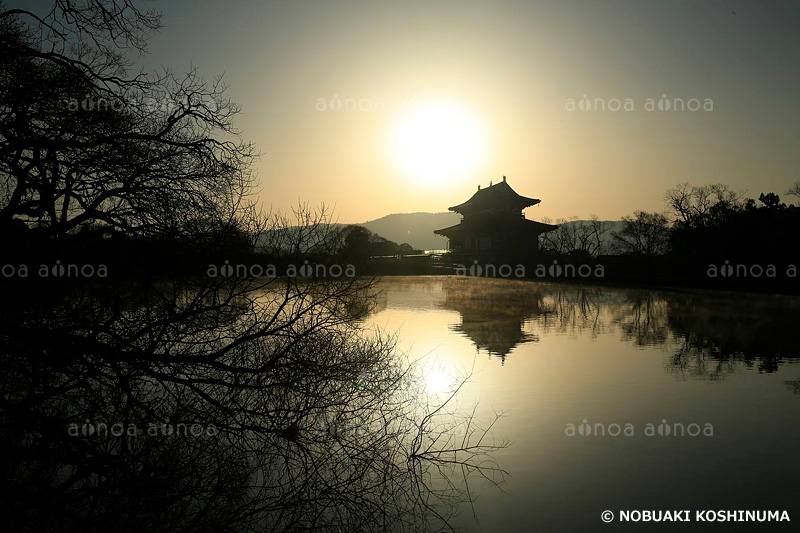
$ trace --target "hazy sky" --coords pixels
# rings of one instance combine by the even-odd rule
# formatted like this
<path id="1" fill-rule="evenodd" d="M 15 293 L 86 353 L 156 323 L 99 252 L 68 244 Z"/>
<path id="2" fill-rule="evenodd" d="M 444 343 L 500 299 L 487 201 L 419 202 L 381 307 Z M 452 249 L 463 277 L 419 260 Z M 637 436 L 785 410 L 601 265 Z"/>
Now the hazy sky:
<path id="1" fill-rule="evenodd" d="M 614 219 L 638 209 L 662 210 L 664 190 L 684 180 L 696 184 L 723 182 L 754 195 L 771 190 L 781 194 L 800 176 L 798 133 L 800 121 L 800 2 L 673 1 L 436 2 L 234 1 L 182 0 L 154 3 L 164 14 L 164 30 L 152 39 L 147 64 L 185 70 L 193 63 L 208 78 L 224 71 L 231 98 L 243 106 L 237 125 L 264 155 L 257 167 L 264 205 L 284 210 L 301 201 L 334 205 L 340 222 L 359 222 L 398 212 L 444 211 L 505 174 L 518 193 L 542 199 L 541 205 L 526 210 L 529 218 L 596 215 Z M 634 110 L 580 110 L 582 95 L 615 106 L 614 99 Z M 700 110 L 660 111 L 661 95 L 683 100 Z M 648 111 L 648 97 L 656 108 Z"/>

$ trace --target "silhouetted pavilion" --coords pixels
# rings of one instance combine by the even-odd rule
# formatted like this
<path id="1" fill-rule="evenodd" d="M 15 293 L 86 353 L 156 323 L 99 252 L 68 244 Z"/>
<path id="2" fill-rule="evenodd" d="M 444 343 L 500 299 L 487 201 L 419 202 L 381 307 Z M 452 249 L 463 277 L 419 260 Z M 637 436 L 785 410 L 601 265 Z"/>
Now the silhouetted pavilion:
<path id="1" fill-rule="evenodd" d="M 541 200 L 518 195 L 508 184 L 504 175 L 502 182 L 483 189 L 478 185 L 478 191 L 466 202 L 449 208 L 463 217 L 459 224 L 443 229 L 435 230 L 434 233 L 449 238 L 448 247 L 454 260 L 465 263 L 474 259 L 484 262 L 523 262 L 533 260 L 538 253 L 538 239 L 540 234 L 554 230 L 557 226 L 526 219 L 523 210 L 528 207 L 538 204 Z"/>

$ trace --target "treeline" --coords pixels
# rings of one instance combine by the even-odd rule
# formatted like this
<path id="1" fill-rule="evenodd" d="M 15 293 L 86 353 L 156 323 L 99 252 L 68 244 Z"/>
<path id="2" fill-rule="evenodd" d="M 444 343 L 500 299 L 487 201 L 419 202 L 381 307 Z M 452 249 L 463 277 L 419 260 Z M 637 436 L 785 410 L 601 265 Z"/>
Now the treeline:
<path id="1" fill-rule="evenodd" d="M 666 210 L 660 213 L 638 211 L 616 223 L 600 221 L 594 216 L 589 221 L 575 222 L 559 219 L 560 228 L 541 236 L 541 248 L 547 258 L 600 263 L 606 266 L 606 277 L 613 280 L 656 281 L 698 284 L 707 286 L 740 287 L 771 290 L 791 289 L 797 285 L 795 268 L 800 262 L 800 252 L 794 239 L 800 229 L 800 206 L 782 202 L 780 196 L 772 192 L 760 194 L 756 200 L 723 184 L 697 186 L 683 183 L 665 192 Z M 787 191 L 788 196 L 800 197 L 800 180 Z"/>
<path id="2" fill-rule="evenodd" d="M 340 230 L 339 249 L 333 252 L 358 261 L 364 261 L 371 257 L 402 256 L 422 253 L 422 251 L 415 249 L 408 243 L 398 244 L 379 235 L 361 226 L 355 225 L 348 225 Z"/>
<path id="3" fill-rule="evenodd" d="M 103 266 L 103 277 L 117 278 L 162 277 L 203 275 L 209 266 L 259 264 L 288 265 L 300 257 L 313 263 L 333 263 L 354 265 L 363 273 L 373 271 L 371 258 L 394 258 L 423 253 L 407 243 L 399 244 L 357 225 L 342 226 L 330 224 L 321 225 L 312 220 L 302 227 L 273 219 L 269 228 L 254 235 L 235 221 L 224 223 L 195 221 L 179 231 L 148 235 L 122 231 L 106 225 L 86 223 L 56 238 L 34 230 L 18 219 L 13 219 L 0 228 L 2 238 L 3 276 L 7 279 L 41 278 L 40 269 L 58 269 L 61 265 L 96 271 Z M 87 277 L 83 276 L 58 275 L 56 271 L 48 277 Z M 311 233 L 315 234 L 312 241 L 306 237 Z M 295 245 L 304 242 L 302 250 Z M 328 215 L 320 213 L 319 220 Z"/>

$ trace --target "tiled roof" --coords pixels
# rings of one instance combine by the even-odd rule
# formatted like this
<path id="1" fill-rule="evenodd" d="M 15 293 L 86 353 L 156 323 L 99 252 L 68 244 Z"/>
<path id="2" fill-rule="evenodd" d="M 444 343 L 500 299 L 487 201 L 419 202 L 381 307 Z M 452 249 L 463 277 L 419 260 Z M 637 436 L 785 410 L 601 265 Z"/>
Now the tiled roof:
<path id="1" fill-rule="evenodd" d="M 495 208 L 505 206 L 522 209 L 540 203 L 539 199 L 530 198 L 522 196 L 515 192 L 508 184 L 505 179 L 502 182 L 480 189 L 469 199 L 465 202 L 456 206 L 448 207 L 450 211 L 461 212 L 465 210 L 471 211 Z"/>

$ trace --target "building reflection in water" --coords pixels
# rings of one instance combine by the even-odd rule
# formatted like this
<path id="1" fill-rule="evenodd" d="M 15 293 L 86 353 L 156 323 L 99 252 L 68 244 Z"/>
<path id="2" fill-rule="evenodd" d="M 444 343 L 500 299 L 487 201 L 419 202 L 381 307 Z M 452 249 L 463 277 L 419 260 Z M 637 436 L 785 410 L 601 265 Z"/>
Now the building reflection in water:
<path id="1" fill-rule="evenodd" d="M 539 341 L 538 336 L 525 331 L 525 323 L 531 318 L 542 314 L 540 298 L 536 295 L 532 298 L 517 298 L 521 294 L 508 291 L 500 291 L 478 295 L 454 283 L 447 287 L 443 307 L 457 311 L 461 318 L 460 323 L 451 325 L 450 329 L 469 338 L 475 345 L 479 351 L 486 351 L 491 356 L 499 356 L 503 364 L 507 355 L 519 344 Z"/>

